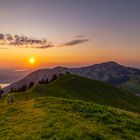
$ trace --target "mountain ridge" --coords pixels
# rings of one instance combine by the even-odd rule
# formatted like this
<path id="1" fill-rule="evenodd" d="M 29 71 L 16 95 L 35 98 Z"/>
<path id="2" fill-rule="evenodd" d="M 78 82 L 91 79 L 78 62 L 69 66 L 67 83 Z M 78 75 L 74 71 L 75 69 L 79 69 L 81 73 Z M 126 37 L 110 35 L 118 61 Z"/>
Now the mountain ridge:
<path id="1" fill-rule="evenodd" d="M 5 93 L 9 92 L 11 88 L 11 87 L 16 88 L 17 88 L 25 84 L 28 85 L 33 81 L 36 85 L 41 79 L 46 78 L 49 80 L 51 80 L 52 76 L 55 74 L 57 74 L 69 72 L 80 76 L 98 80 L 101 81 L 111 84 L 119 86 L 126 87 L 128 87 L 124 84 L 129 82 L 127 81 L 131 81 L 135 80 L 138 84 L 138 90 L 135 91 L 135 94 L 140 94 L 140 83 L 139 85 L 140 79 L 140 70 L 136 68 L 127 67 L 119 64 L 118 63 L 113 61 L 108 61 L 110 62 L 105 62 L 98 64 L 76 68 L 71 68 L 63 67 L 59 66 L 51 69 L 41 69 L 33 72 L 28 75 L 24 78 L 8 86 L 3 89 Z M 126 86 L 121 86 L 124 85 Z"/>
<path id="2" fill-rule="evenodd" d="M 65 98 L 75 100 L 81 100 L 90 102 L 94 102 L 99 104 L 106 105 L 123 109 L 131 111 L 140 112 L 139 105 L 140 107 L 140 98 L 130 93 L 115 86 L 96 80 L 78 76 L 77 75 L 67 74 L 47 84 L 39 84 L 33 87 L 32 90 L 30 90 L 28 95 L 32 94 L 31 97 L 38 96 L 36 97 L 49 96 L 54 97 Z"/>

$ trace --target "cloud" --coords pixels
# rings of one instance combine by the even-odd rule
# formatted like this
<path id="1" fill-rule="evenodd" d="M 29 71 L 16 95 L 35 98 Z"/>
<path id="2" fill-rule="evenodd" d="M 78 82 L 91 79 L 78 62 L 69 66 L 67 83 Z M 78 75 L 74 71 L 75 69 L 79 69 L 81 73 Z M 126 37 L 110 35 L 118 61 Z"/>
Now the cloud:
<path id="1" fill-rule="evenodd" d="M 0 44 L 2 47 L 0 49 L 6 48 L 4 46 L 24 48 L 34 48 L 43 49 L 51 47 L 54 47 L 51 42 L 46 40 L 47 39 L 38 39 L 30 38 L 26 36 L 14 35 L 8 34 L 4 34 L 0 33 Z"/>
<path id="2" fill-rule="evenodd" d="M 13 41 L 13 36 L 10 34 L 6 34 L 5 36 L 7 40 L 11 41 L 12 39 Z"/>
<path id="3" fill-rule="evenodd" d="M 55 46 L 50 43 L 45 45 L 44 45 L 36 47 L 36 48 L 43 49 L 55 47 L 57 46 Z"/>
<path id="4" fill-rule="evenodd" d="M 24 72 L 29 70 L 26 69 L 19 69 L 15 70 L 12 71 L 16 72 Z"/>
<path id="5" fill-rule="evenodd" d="M 89 41 L 89 39 L 76 39 L 78 40 L 73 40 L 69 42 L 67 42 L 61 45 L 62 46 L 71 46 L 83 43 Z"/>
<path id="6" fill-rule="evenodd" d="M 0 32 L 0 40 L 4 40 L 4 34 L 1 34 Z"/>
<path id="7" fill-rule="evenodd" d="M 55 47 L 59 47 L 72 46 L 83 43 L 89 41 L 89 39 L 85 39 L 84 36 L 85 35 L 76 35 L 78 36 L 74 38 L 78 38 L 80 39 L 76 39 L 62 44 L 58 46 L 52 44 L 52 42 L 48 41 L 45 39 L 36 39 L 32 38 L 22 35 L 18 35 L 4 34 L 0 33 L 0 47 L 1 45 L 0 49 L 6 49 L 14 47 L 19 48 L 30 48 L 41 49 L 45 49 Z"/>

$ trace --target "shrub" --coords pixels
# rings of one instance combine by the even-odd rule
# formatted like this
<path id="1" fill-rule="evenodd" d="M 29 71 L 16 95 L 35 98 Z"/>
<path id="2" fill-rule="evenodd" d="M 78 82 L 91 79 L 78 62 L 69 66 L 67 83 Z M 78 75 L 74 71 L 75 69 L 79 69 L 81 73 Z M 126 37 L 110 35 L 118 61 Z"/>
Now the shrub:
<path id="1" fill-rule="evenodd" d="M 29 89 L 33 87 L 34 86 L 34 82 L 31 81 L 29 85 Z"/>
<path id="2" fill-rule="evenodd" d="M 0 99 L 3 93 L 3 91 L 0 86 Z"/>
<path id="3" fill-rule="evenodd" d="M 58 78 L 56 74 L 54 74 L 51 80 L 51 82 L 54 81 Z"/>

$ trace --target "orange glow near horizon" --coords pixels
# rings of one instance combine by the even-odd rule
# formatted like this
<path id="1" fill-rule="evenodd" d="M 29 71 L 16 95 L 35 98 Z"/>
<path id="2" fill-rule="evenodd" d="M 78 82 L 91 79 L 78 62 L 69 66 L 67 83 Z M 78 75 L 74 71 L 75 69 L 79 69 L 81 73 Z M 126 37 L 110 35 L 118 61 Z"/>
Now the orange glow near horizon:
<path id="1" fill-rule="evenodd" d="M 0 25 L 0 69 L 33 69 L 48 68 L 60 66 L 73 67 L 80 67 L 110 61 L 114 61 L 123 65 L 140 68 L 140 13 L 140 7 L 139 9 L 140 0 L 131 0 L 131 2 L 120 0 L 113 2 L 110 0 L 107 1 L 103 0 L 99 1 L 99 0 L 63 0 L 58 1 L 48 0 L 34 0 L 34 4 L 31 0 L 4 0 L 0 4 L 0 16 L 1 20 Z M 29 60 L 32 56 L 35 60 Z"/>
<path id="2" fill-rule="evenodd" d="M 100 48 L 94 47 L 96 48 L 91 48 L 89 43 L 89 47 L 88 45 L 84 45 L 80 47 L 60 47 L 45 49 L 41 49 L 23 48 L 19 48 L 1 49 L 0 52 L 0 68 L 13 68 L 22 69 L 20 68 L 27 69 L 36 69 L 52 67 L 60 66 L 64 66 L 71 67 L 89 65 L 97 63 L 99 63 L 107 61 L 115 61 L 122 64 L 129 65 L 131 66 L 131 62 L 133 64 L 135 61 L 134 65 L 138 65 L 139 57 L 138 52 L 139 54 L 138 48 L 135 52 L 135 56 L 130 54 L 130 53 L 134 49 L 130 49 L 124 50 L 122 48 L 120 53 L 119 49 L 115 49 L 109 50 L 104 48 Z M 127 52 L 127 53 L 124 52 L 128 51 Z"/>

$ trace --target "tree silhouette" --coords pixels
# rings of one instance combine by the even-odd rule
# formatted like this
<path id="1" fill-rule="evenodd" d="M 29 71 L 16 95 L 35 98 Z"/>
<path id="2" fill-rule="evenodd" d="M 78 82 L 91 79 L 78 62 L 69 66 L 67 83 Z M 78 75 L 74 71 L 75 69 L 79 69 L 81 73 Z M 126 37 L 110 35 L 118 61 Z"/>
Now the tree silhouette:
<path id="1" fill-rule="evenodd" d="M 19 91 L 15 88 L 13 92 L 17 92 Z"/>
<path id="2" fill-rule="evenodd" d="M 27 85 L 25 84 L 21 87 L 21 91 L 26 91 L 27 89 Z"/>
<path id="3" fill-rule="evenodd" d="M 12 87 L 11 86 L 10 93 L 13 93 L 14 92 L 14 88 Z"/>
<path id="4" fill-rule="evenodd" d="M 70 72 L 66 72 L 66 74 L 70 74 Z"/>
<path id="5" fill-rule="evenodd" d="M 45 84 L 46 83 L 46 79 L 45 81 L 44 78 L 38 82 L 40 83 L 38 84 Z"/>
<path id="6" fill-rule="evenodd" d="M 58 78 L 56 74 L 54 74 L 51 80 L 51 82 L 57 79 Z"/>
<path id="7" fill-rule="evenodd" d="M 46 83 L 45 82 L 44 77 L 42 80 L 42 84 Z"/>
<path id="8" fill-rule="evenodd" d="M 4 92 L 0 86 L 0 97 L 1 99 L 2 95 Z"/>
<path id="9" fill-rule="evenodd" d="M 31 81 L 29 85 L 29 89 L 33 87 L 34 86 L 34 82 Z"/>
<path id="10" fill-rule="evenodd" d="M 49 82 L 47 78 L 46 77 L 45 84 L 48 84 Z"/>
<path id="11" fill-rule="evenodd" d="M 21 92 L 22 90 L 22 88 L 20 87 L 18 87 L 18 92 Z"/>

